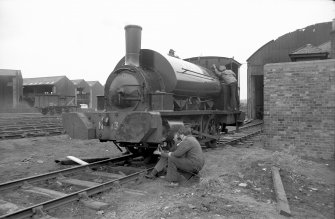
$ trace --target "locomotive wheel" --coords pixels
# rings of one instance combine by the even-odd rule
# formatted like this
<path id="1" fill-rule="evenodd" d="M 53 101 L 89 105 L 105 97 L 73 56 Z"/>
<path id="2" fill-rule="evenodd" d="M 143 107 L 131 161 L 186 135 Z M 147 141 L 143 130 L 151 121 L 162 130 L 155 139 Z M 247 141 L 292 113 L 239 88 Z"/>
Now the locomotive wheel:
<path id="1" fill-rule="evenodd" d="M 209 117 L 206 124 L 204 129 L 204 133 L 211 135 L 219 135 L 218 128 L 216 128 L 220 125 L 218 125 L 213 117 Z M 215 148 L 217 145 L 217 140 L 215 139 L 212 139 L 205 141 L 205 146 L 209 148 Z"/>
<path id="2" fill-rule="evenodd" d="M 140 155 L 140 152 L 138 148 L 132 147 L 125 147 L 127 151 L 135 155 Z"/>
<path id="3" fill-rule="evenodd" d="M 157 156 L 153 155 L 153 153 L 156 149 L 157 148 L 141 147 L 137 148 L 133 147 L 126 147 L 126 150 L 130 152 L 135 155 L 142 156 L 143 156 L 144 160 L 144 163 L 148 164 L 151 163 L 157 162 Z"/>
<path id="4" fill-rule="evenodd" d="M 216 148 L 217 146 L 217 141 L 218 140 L 214 139 L 212 140 L 211 140 L 205 143 L 205 146 L 209 148 Z"/>
<path id="5" fill-rule="evenodd" d="M 57 115 L 58 114 L 62 114 L 62 108 L 61 107 L 57 107 L 56 110 Z"/>
<path id="6" fill-rule="evenodd" d="M 48 109 L 46 108 L 42 108 L 41 111 L 42 114 L 45 115 L 48 113 Z"/>
<path id="7" fill-rule="evenodd" d="M 51 108 L 49 112 L 51 114 L 49 115 L 54 115 L 55 113 L 55 109 L 53 108 Z"/>

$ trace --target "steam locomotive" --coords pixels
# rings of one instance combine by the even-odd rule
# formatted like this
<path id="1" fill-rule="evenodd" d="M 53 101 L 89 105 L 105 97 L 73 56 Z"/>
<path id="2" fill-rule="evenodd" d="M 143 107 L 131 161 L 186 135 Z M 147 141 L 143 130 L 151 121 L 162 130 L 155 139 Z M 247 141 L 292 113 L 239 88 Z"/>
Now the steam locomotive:
<path id="1" fill-rule="evenodd" d="M 172 56 L 164 55 L 150 49 L 141 49 L 141 27 L 136 25 L 129 25 L 125 27 L 126 33 L 126 55 L 118 63 L 113 71 L 109 76 L 105 84 L 103 101 L 105 106 L 104 112 L 78 113 L 63 113 L 64 130 L 73 138 L 89 139 L 97 138 L 101 141 L 112 141 L 119 147 L 127 147 L 131 152 L 155 149 L 163 141 L 171 141 L 173 133 L 182 126 L 187 124 L 192 127 L 192 132 L 199 139 L 200 143 L 210 147 L 215 145 L 220 133 L 226 131 L 226 125 L 237 125 L 238 121 L 243 121 L 243 114 L 236 110 L 227 110 L 223 100 L 228 97 L 223 85 L 212 71 L 197 65 Z"/>

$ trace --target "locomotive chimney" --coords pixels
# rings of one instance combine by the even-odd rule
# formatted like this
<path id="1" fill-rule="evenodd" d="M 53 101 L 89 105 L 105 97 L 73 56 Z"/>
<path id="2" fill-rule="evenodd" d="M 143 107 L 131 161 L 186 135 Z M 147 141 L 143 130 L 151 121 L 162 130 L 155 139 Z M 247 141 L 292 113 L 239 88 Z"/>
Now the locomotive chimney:
<path id="1" fill-rule="evenodd" d="M 129 25 L 125 26 L 126 48 L 125 65 L 139 66 L 139 58 L 141 46 L 141 33 L 142 29 L 140 26 L 136 25 Z"/>

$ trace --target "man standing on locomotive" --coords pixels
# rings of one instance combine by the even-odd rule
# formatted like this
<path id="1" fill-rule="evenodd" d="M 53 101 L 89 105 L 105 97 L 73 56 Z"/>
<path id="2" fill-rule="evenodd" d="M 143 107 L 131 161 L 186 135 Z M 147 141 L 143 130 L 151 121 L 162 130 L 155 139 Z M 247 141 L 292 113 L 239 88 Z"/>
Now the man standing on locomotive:
<path id="1" fill-rule="evenodd" d="M 171 182 L 171 186 L 179 186 L 180 176 L 177 170 L 178 169 L 194 174 L 196 174 L 203 168 L 205 160 L 204 155 L 202 151 L 201 146 L 195 137 L 191 135 L 191 127 L 181 127 L 175 135 L 173 140 L 178 141 L 177 139 L 180 138 L 181 140 L 177 145 L 176 151 L 172 152 L 164 152 L 160 150 L 157 150 L 153 153 L 162 156 L 151 173 L 146 177 L 151 178 L 155 178 L 158 172 L 164 170 L 167 164 L 167 171 L 166 180 Z"/>
<path id="2" fill-rule="evenodd" d="M 213 64 L 213 69 L 215 73 L 219 78 L 219 80 L 223 82 L 228 85 L 230 93 L 230 108 L 231 106 L 233 110 L 239 110 L 239 102 L 238 87 L 237 83 L 236 74 L 231 70 L 227 70 L 225 66 L 219 66 L 219 70 L 217 69 L 215 64 Z"/>

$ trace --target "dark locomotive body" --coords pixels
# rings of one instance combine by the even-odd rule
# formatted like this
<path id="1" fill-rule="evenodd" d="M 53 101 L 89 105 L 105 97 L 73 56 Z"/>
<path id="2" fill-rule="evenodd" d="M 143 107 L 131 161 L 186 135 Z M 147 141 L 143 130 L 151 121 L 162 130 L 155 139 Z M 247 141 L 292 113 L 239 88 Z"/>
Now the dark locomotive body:
<path id="1" fill-rule="evenodd" d="M 74 138 L 97 138 L 103 141 L 112 141 L 119 146 L 131 148 L 156 148 L 163 140 L 170 139 L 175 130 L 181 126 L 187 124 L 191 126 L 194 133 L 203 144 L 214 145 L 219 133 L 225 131 L 225 125 L 235 124 L 242 119 L 240 111 L 226 110 L 227 106 L 222 103 L 226 97 L 224 86 L 212 71 L 181 59 L 161 54 L 155 51 L 146 49 L 140 49 L 141 35 L 141 30 L 139 26 L 130 25 L 126 28 L 126 55 L 117 65 L 106 81 L 104 98 L 105 112 L 95 113 L 68 113 L 63 115 L 64 128 L 69 135 Z"/>

